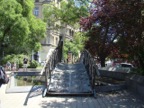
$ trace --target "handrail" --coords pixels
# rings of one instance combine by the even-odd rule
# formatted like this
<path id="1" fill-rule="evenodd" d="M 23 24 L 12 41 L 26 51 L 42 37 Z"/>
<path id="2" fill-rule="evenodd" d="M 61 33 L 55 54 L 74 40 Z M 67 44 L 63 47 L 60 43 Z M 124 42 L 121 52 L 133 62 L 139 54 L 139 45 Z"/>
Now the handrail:
<path id="1" fill-rule="evenodd" d="M 95 79 L 96 75 L 99 76 L 100 76 L 100 74 L 98 70 L 98 68 L 94 60 L 89 52 L 85 49 L 81 54 L 80 61 L 81 62 L 84 64 L 89 76 L 91 86 L 93 90 L 94 95 L 95 97 Z"/>
<path id="2" fill-rule="evenodd" d="M 40 73 L 40 75 L 43 75 L 44 71 L 45 73 L 45 68 L 47 64 L 48 60 L 49 62 L 50 56 L 51 54 L 52 56 L 52 54 L 54 50 L 55 49 L 50 49 L 48 53 L 46 58 L 47 58 L 42 69 Z"/>
<path id="3" fill-rule="evenodd" d="M 51 80 L 51 73 L 52 71 L 55 67 L 57 63 L 61 62 L 62 58 L 63 43 L 63 40 L 61 36 L 58 44 L 58 45 L 50 56 L 47 62 L 46 63 L 45 70 L 44 68 L 45 74 L 45 85 L 46 87 L 43 93 L 43 97 L 46 95 L 47 89 L 49 85 L 50 80 L 49 82 L 50 78 Z"/>

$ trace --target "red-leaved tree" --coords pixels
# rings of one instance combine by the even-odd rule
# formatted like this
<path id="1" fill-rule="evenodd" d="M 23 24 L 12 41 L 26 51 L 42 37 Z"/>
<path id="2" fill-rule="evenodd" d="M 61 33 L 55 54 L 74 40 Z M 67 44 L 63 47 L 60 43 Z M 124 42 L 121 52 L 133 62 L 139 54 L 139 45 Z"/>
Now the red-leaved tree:
<path id="1" fill-rule="evenodd" d="M 86 43 L 86 47 L 91 53 L 100 58 L 101 64 L 103 66 L 105 66 L 105 61 L 106 57 L 110 55 L 111 53 L 115 53 L 115 55 L 118 55 L 120 51 L 127 51 L 125 52 L 129 53 L 133 52 L 132 57 L 136 56 L 133 51 L 135 49 L 133 45 L 132 47 L 131 44 L 133 44 L 140 43 L 135 40 L 139 40 L 142 38 L 143 26 L 142 14 L 143 4 L 140 0 L 93 0 L 92 4 L 91 2 L 90 15 L 86 18 L 81 18 L 80 23 L 82 30 L 88 33 L 89 39 Z M 124 50 L 122 48 L 123 44 L 118 42 L 121 41 L 121 43 L 123 39 L 124 41 L 126 46 L 125 46 Z"/>

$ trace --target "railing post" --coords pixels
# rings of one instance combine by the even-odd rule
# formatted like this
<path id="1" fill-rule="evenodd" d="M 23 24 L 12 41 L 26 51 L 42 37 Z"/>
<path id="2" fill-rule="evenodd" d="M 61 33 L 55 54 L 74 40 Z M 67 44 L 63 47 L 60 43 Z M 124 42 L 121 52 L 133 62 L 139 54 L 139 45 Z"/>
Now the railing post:
<path id="1" fill-rule="evenodd" d="M 47 77 L 48 79 L 48 74 L 47 69 L 48 71 L 48 65 L 47 67 L 48 63 L 45 68 L 45 87 L 42 94 L 42 97 L 45 97 L 47 92 L 47 87 L 48 81 Z"/>
<path id="2" fill-rule="evenodd" d="M 95 87 L 95 69 L 93 68 L 95 68 L 93 64 L 92 69 L 92 82 L 93 90 Z"/>
<path id="3" fill-rule="evenodd" d="M 45 69 L 45 88 L 42 95 L 44 97 L 46 95 L 49 84 L 48 84 L 50 80 L 49 81 L 47 80 L 51 78 L 51 73 L 52 71 L 55 67 L 58 62 L 61 62 L 62 56 L 63 42 L 62 38 L 61 36 L 58 44 L 58 45 L 55 49 L 54 51 L 49 58 L 49 60 L 47 62 Z"/>
<path id="4" fill-rule="evenodd" d="M 47 88 L 48 78 L 48 66 L 46 66 L 45 71 L 45 83 L 47 84 L 45 84 Z"/>
<path id="5" fill-rule="evenodd" d="M 95 84 L 96 77 L 97 65 L 95 63 L 93 66 L 93 81 L 94 85 L 92 86 L 94 86 L 93 90 L 95 99 L 96 97 Z"/>
<path id="6" fill-rule="evenodd" d="M 93 90 L 94 97 L 96 97 L 95 84 L 95 82 L 96 72 L 99 77 L 100 75 L 97 68 L 96 64 L 93 59 L 90 53 L 86 50 L 84 50 L 82 54 L 83 54 L 83 57 L 81 58 L 83 62 L 83 64 L 84 64 L 89 76 L 90 80 L 91 86 Z"/>

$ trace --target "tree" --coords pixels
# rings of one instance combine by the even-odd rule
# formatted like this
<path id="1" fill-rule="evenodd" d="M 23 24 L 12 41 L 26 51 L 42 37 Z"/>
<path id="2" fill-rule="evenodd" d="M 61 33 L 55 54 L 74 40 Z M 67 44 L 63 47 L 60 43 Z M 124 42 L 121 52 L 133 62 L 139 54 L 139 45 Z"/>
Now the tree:
<path id="1" fill-rule="evenodd" d="M 122 44 L 118 44 L 120 45 L 120 51 L 122 51 L 129 54 L 129 57 L 133 59 L 136 63 L 137 66 L 143 70 L 144 73 L 144 55 L 143 57 L 144 53 L 144 28 L 143 30 L 144 26 L 144 13 L 143 15 L 144 7 L 144 3 L 140 0 L 135 0 L 131 1 L 129 0 L 126 2 L 125 0 L 125 4 L 124 4 L 124 0 L 122 4 L 125 6 L 123 6 L 123 10 L 125 10 L 127 12 L 124 16 L 123 14 L 123 19 L 125 34 L 125 38 L 121 38 L 120 37 L 119 42 L 122 41 L 126 43 L 126 50 L 125 47 L 124 49 Z"/>
<path id="2" fill-rule="evenodd" d="M 0 49 L 4 48 L 3 49 L 5 53 L 28 53 L 33 49 L 38 50 L 39 47 L 36 46 L 40 44 L 40 39 L 42 39 L 43 38 L 45 34 L 44 34 L 46 30 L 46 26 L 44 22 L 36 18 L 33 14 L 33 10 L 34 4 L 33 0 L 0 0 Z"/>
<path id="3" fill-rule="evenodd" d="M 105 66 L 105 58 L 112 53 L 119 54 L 120 48 L 121 46 L 117 44 L 123 39 L 129 47 L 125 46 L 127 50 L 130 46 L 127 44 L 130 42 L 136 42 L 133 40 L 137 39 L 133 37 L 138 37 L 141 36 L 143 26 L 138 25 L 138 21 L 140 24 L 142 16 L 141 18 L 140 15 L 141 17 L 142 2 L 139 0 L 126 0 L 128 1 L 122 0 L 93 0 L 93 2 L 91 4 L 90 14 L 89 16 L 85 18 L 81 18 L 80 24 L 84 31 L 87 31 L 88 35 L 90 38 L 86 45 L 86 49 L 87 47 L 91 52 L 91 50 L 96 53 L 94 55 L 98 56 L 100 59 L 102 67 L 103 66 Z M 140 32 L 137 36 L 135 35 L 134 31 L 138 31 Z M 138 29 L 133 27 L 138 27 Z M 133 47 L 131 51 L 134 50 Z"/>
<path id="4" fill-rule="evenodd" d="M 118 39 L 119 35 L 120 35 L 118 30 L 118 26 L 117 26 L 119 22 L 118 23 L 116 19 L 115 21 L 116 16 L 115 16 L 117 12 L 116 7 L 113 2 L 104 2 L 108 0 L 103 0 L 101 1 L 96 1 L 92 3 L 92 7 L 90 11 L 90 16 L 86 18 L 82 18 L 80 22 L 81 26 L 83 29 L 83 30 L 87 31 L 87 33 L 89 37 L 89 39 L 86 44 L 86 48 L 92 53 L 93 50 L 93 56 L 98 56 L 101 62 L 101 66 L 104 67 L 105 65 L 105 61 L 106 57 L 110 54 L 113 49 L 115 44 L 115 40 Z"/>
<path id="5" fill-rule="evenodd" d="M 88 11 L 86 7 L 87 3 L 86 5 L 79 5 L 77 6 L 73 0 L 67 0 L 69 1 L 62 0 L 60 3 L 60 7 L 56 6 L 54 2 L 52 2 L 49 4 L 44 5 L 43 11 L 44 15 L 44 21 L 47 22 L 48 29 L 51 30 L 55 30 L 55 29 L 57 30 L 65 28 L 65 25 L 68 25 L 75 29 L 79 29 L 79 21 L 81 17 L 82 16 L 86 16 L 88 13 Z M 79 40 L 80 37 L 80 39 L 85 38 L 80 36 L 80 32 L 79 34 L 78 32 L 72 41 L 68 40 L 65 40 L 64 45 L 64 59 L 68 58 L 67 57 L 68 52 L 69 48 L 70 48 L 70 49 L 73 53 L 73 55 L 78 56 L 78 54 L 81 49 L 83 43 L 78 43 L 84 40 Z"/>
<path id="6" fill-rule="evenodd" d="M 118 1 L 117 4 L 121 5 L 121 10 L 124 10 L 119 14 L 120 18 L 122 27 L 121 26 L 122 35 L 120 39 L 119 37 L 118 43 L 120 52 L 122 52 L 128 54 L 129 58 L 136 62 L 137 67 L 142 69 L 144 74 L 144 55 L 143 57 L 144 51 L 144 28 L 144 13 L 143 15 L 144 9 L 144 2 L 143 2 L 140 0 L 132 0 L 134 1 L 128 0 L 127 1 L 121 0 L 123 1 Z"/>
<path id="7" fill-rule="evenodd" d="M 60 28 L 64 25 L 63 24 L 69 25 L 75 27 L 79 26 L 77 25 L 81 16 L 86 16 L 88 11 L 87 12 L 87 8 L 84 6 L 76 6 L 73 0 L 68 0 L 67 2 L 63 0 L 60 3 L 60 7 L 56 6 L 54 2 L 48 3 L 50 4 L 45 4 L 43 9 L 44 17 L 44 21 L 47 22 L 48 27 L 52 27 L 49 29 L 55 29 Z M 55 26 L 53 25 L 57 22 L 57 23 L 61 23 L 62 24 L 57 24 L 57 26 Z"/>
<path id="8" fill-rule="evenodd" d="M 84 46 L 84 42 L 85 42 L 87 38 L 85 37 L 83 33 L 79 32 L 77 32 L 74 36 L 73 40 L 65 40 L 64 49 L 63 54 L 64 52 L 64 58 L 66 61 L 69 50 L 70 51 L 71 51 L 74 57 L 78 59 L 79 55 L 79 53 L 83 50 Z"/>

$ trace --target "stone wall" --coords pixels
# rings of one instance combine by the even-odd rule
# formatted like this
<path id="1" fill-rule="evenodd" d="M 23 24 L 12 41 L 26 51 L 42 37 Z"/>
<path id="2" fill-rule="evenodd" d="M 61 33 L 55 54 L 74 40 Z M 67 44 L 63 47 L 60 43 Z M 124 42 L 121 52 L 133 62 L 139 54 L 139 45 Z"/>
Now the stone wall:
<path id="1" fill-rule="evenodd" d="M 126 78 L 126 84 L 128 89 L 132 91 L 136 94 L 142 97 L 143 99 L 144 97 L 144 76 L 134 75 L 132 75 L 128 78 Z"/>
<path id="2" fill-rule="evenodd" d="M 125 80 L 126 82 L 126 88 L 133 92 L 134 93 L 138 95 L 144 99 L 144 76 L 136 75 L 128 73 L 121 72 L 111 71 L 103 70 L 99 70 L 101 77 L 106 77 L 113 78 L 119 80 Z"/>
<path id="3" fill-rule="evenodd" d="M 127 77 L 131 74 L 123 72 L 111 71 L 103 70 L 99 70 L 101 78 L 102 77 L 106 77 L 113 78 L 119 80 L 125 80 L 126 78 Z"/>

